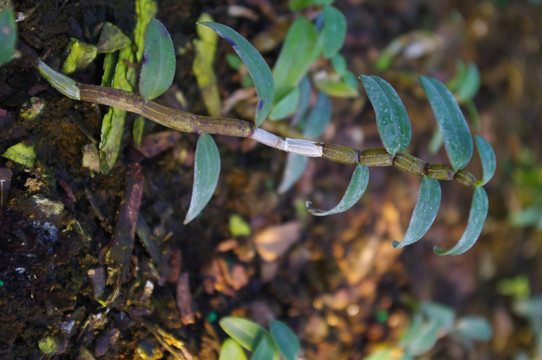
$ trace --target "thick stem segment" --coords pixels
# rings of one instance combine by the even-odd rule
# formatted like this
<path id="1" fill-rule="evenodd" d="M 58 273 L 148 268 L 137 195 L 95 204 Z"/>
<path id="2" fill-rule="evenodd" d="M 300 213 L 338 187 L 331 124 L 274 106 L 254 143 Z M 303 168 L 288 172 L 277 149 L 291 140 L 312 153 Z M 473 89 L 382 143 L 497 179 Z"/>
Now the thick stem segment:
<path id="1" fill-rule="evenodd" d="M 450 165 L 440 164 L 429 164 L 418 158 L 405 153 L 390 154 L 384 149 L 369 149 L 361 151 L 340 145 L 323 143 L 300 139 L 282 138 L 266 131 L 255 127 L 252 123 L 244 120 L 229 118 L 201 116 L 169 108 L 144 98 L 137 94 L 117 89 L 86 84 L 76 83 L 71 79 L 53 70 L 40 60 L 37 67 L 41 75 L 56 89 L 70 98 L 114 107 L 141 115 L 164 126 L 183 132 L 216 134 L 253 139 L 268 146 L 284 151 L 311 157 L 321 157 L 340 163 L 352 165 L 359 163 L 368 166 L 393 166 L 403 171 L 417 175 L 423 175 L 439 180 L 455 180 L 466 186 L 476 186 L 477 180 L 473 174 L 463 169 L 455 172 Z"/>

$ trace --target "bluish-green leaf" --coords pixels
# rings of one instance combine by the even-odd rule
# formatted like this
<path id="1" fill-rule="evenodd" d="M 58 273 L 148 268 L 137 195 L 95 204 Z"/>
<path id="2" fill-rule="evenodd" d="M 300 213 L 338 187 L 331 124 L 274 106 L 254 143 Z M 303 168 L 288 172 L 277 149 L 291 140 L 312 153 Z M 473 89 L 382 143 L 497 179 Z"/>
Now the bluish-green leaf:
<path id="1" fill-rule="evenodd" d="M 465 252 L 471 248 L 479 237 L 484 225 L 485 220 L 488 212 L 488 199 L 487 194 L 482 187 L 475 187 L 473 199 L 471 206 L 467 227 L 457 244 L 451 249 L 447 251 L 435 246 L 434 250 L 436 254 L 443 255 L 459 255 Z"/>
<path id="2" fill-rule="evenodd" d="M 492 178 L 495 172 L 496 168 L 496 156 L 494 151 L 492 147 L 489 142 L 479 135 L 475 135 L 475 141 L 479 155 L 481 160 L 483 171 L 482 182 L 478 185 L 482 186 L 489 182 Z"/>
<path id="3" fill-rule="evenodd" d="M 361 75 L 360 78 L 367 92 L 370 101 L 374 108 L 379 132 L 385 148 L 391 154 L 404 151 L 408 147 L 411 137 L 411 126 L 405 106 L 392 86 L 384 80 L 376 76 L 369 76 Z"/>
<path id="4" fill-rule="evenodd" d="M 307 208 L 310 213 L 316 216 L 324 216 L 334 214 L 341 213 L 351 208 L 363 195 L 367 187 L 369 179 L 369 170 L 367 166 L 359 164 L 356 167 L 348 187 L 343 197 L 337 206 L 330 210 L 326 211 L 317 209 L 312 207 L 310 202 L 305 203 Z"/>
<path id="5" fill-rule="evenodd" d="M 195 218 L 203 209 L 207 205 L 215 190 L 218 180 L 220 169 L 220 159 L 218 149 L 211 135 L 207 134 L 201 134 L 196 145 L 194 172 L 194 181 L 190 206 L 184 222 L 186 224 Z"/>
<path id="6" fill-rule="evenodd" d="M 293 360 L 297 359 L 300 351 L 300 343 L 298 338 L 294 332 L 286 325 L 280 321 L 272 320 L 269 324 L 271 335 L 275 342 L 282 356 L 287 360 Z"/>
<path id="7" fill-rule="evenodd" d="M 428 303 L 424 303 L 420 306 L 419 311 L 421 313 L 428 319 L 437 323 L 440 329 L 447 333 L 448 333 L 452 330 L 454 321 L 456 315 L 454 309 L 442 304 L 430 302 Z"/>
<path id="8" fill-rule="evenodd" d="M 314 53 L 318 51 L 316 46 L 317 38 L 316 30 L 313 24 L 303 17 L 299 17 L 294 22 L 289 29 L 279 56 L 273 71 L 273 75 L 275 86 L 275 102 L 279 101 L 285 96 L 291 92 L 293 88 L 297 86 L 300 81 L 307 72 L 314 59 Z"/>
<path id="9" fill-rule="evenodd" d="M 221 347 L 220 355 L 218 360 L 232 360 L 230 359 L 246 360 L 247 358 L 242 347 L 233 339 L 229 338 L 224 341 Z"/>
<path id="10" fill-rule="evenodd" d="M 153 99 L 163 94 L 172 84 L 175 73 L 176 62 L 174 46 L 170 36 L 164 25 L 154 18 L 149 23 L 147 30 L 144 50 L 139 82 L 139 91 L 142 96 L 147 99 Z"/>
<path id="11" fill-rule="evenodd" d="M 255 122 L 256 126 L 260 126 L 270 113 L 274 98 L 274 83 L 273 76 L 269 67 L 259 52 L 255 49 L 253 45 L 238 33 L 227 26 L 213 22 L 203 22 L 202 24 L 208 26 L 216 32 L 230 44 L 244 63 L 254 83 L 258 97 L 256 109 Z"/>
<path id="12" fill-rule="evenodd" d="M 308 159 L 307 157 L 298 154 L 292 153 L 288 153 L 287 156 L 286 163 L 282 179 L 277 191 L 280 193 L 284 193 L 290 189 L 299 179 L 303 173 L 307 165 Z"/>
<path id="13" fill-rule="evenodd" d="M 438 332 L 439 328 L 437 322 L 429 321 L 431 322 L 424 323 L 408 345 L 405 349 L 413 356 L 417 356 L 422 354 L 430 350 L 436 343 L 438 339 Z"/>
<path id="14" fill-rule="evenodd" d="M 425 235 L 435 219 L 440 205 L 441 197 L 441 188 L 438 180 L 424 176 L 421 183 L 417 202 L 414 209 L 410 223 L 404 238 L 401 242 L 394 241 L 393 246 L 396 248 L 401 248 L 417 241 Z"/>
<path id="15" fill-rule="evenodd" d="M 309 79 L 306 77 L 304 77 L 299 84 L 300 93 L 298 106 L 295 115 L 292 120 L 291 125 L 293 126 L 298 124 L 305 117 L 306 113 L 310 107 L 311 89 L 311 85 Z"/>
<path id="16" fill-rule="evenodd" d="M 444 140 L 445 147 L 452 166 L 456 172 L 467 165 L 471 158 L 473 150 L 473 143 L 469 128 L 463 115 L 455 99 L 450 91 L 446 88 L 444 84 L 433 78 L 425 77 L 420 77 L 421 84 L 429 100 Z"/>
<path id="17" fill-rule="evenodd" d="M 327 5 L 331 4 L 335 0 L 290 0 L 289 2 L 290 10 L 295 11 L 297 11 L 312 5 Z"/>
<path id="18" fill-rule="evenodd" d="M 297 110 L 300 97 L 300 91 L 299 87 L 295 87 L 292 91 L 280 100 L 273 108 L 269 117 L 270 120 L 280 120 L 285 118 L 293 114 Z"/>
<path id="19" fill-rule="evenodd" d="M 460 337 L 472 340 L 483 341 L 489 341 L 492 337 L 492 327 L 488 320 L 482 317 L 470 315 L 460 318 L 457 322 L 454 329 L 454 333 Z"/>
<path id="20" fill-rule="evenodd" d="M 248 319 L 241 317 L 228 316 L 221 319 L 219 323 L 222 329 L 231 337 L 249 351 L 254 352 L 263 338 L 269 335 L 263 327 L 256 323 Z"/>
<path id="21" fill-rule="evenodd" d="M 0 10 L 0 66 L 1 66 L 9 62 L 13 56 L 15 49 L 16 41 L 17 37 L 16 24 L 14 18 L 14 14 L 12 9 L 10 6 L 6 6 Z"/>
<path id="22" fill-rule="evenodd" d="M 325 130 L 331 119 L 331 102 L 328 96 L 324 92 L 320 92 L 318 96 L 317 101 L 315 105 L 311 111 L 306 122 L 303 132 L 303 136 L 305 139 L 312 140 L 316 139 L 322 135 Z"/>
<path id="23" fill-rule="evenodd" d="M 268 336 L 263 336 L 252 356 L 252 360 L 279 360 L 280 356 L 272 341 Z"/>
<path id="24" fill-rule="evenodd" d="M 341 48 L 345 39 L 347 23 L 344 14 L 336 8 L 330 5 L 326 5 L 323 10 L 324 18 L 324 26 L 322 32 L 324 39 L 323 41 L 324 45 L 324 54 L 326 58 L 332 58 Z"/>

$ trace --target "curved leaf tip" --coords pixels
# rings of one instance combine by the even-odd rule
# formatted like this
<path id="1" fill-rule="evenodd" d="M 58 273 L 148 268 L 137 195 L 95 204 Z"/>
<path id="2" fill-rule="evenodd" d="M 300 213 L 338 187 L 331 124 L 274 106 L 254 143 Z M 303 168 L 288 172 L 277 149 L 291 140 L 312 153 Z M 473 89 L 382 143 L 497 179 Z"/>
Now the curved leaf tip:
<path id="1" fill-rule="evenodd" d="M 434 252 L 439 255 L 458 255 L 462 254 L 471 248 L 475 244 L 481 233 L 488 213 L 488 199 L 487 194 L 482 187 L 475 187 L 467 226 L 465 231 L 456 245 L 451 250 L 444 250 L 436 246 L 434 248 Z"/>
<path id="2" fill-rule="evenodd" d="M 480 159 L 482 164 L 483 173 L 482 180 L 476 185 L 481 186 L 487 184 L 491 180 L 494 175 L 496 168 L 496 156 L 494 151 L 492 147 L 489 142 L 479 135 L 475 135 L 475 141 Z"/>
<path id="3" fill-rule="evenodd" d="M 311 202 L 307 201 L 306 204 L 307 209 L 312 215 L 319 216 L 325 216 L 344 212 L 352 207 L 363 195 L 367 187 L 369 179 L 369 170 L 367 166 L 359 164 L 356 167 L 349 184 L 343 197 L 337 206 L 327 211 L 311 207 Z"/>
<path id="4" fill-rule="evenodd" d="M 396 248 L 400 248 L 414 243 L 423 237 L 435 220 L 441 201 L 441 188 L 438 180 L 424 176 L 421 183 L 417 202 L 415 206 L 409 226 L 402 242 L 393 241 L 393 246 Z"/>
<path id="5" fill-rule="evenodd" d="M 201 22 L 200 24 L 204 25 L 212 29 L 221 37 L 229 43 L 244 63 L 254 83 L 258 97 L 256 109 L 255 122 L 256 126 L 260 126 L 270 113 L 273 102 L 274 92 L 274 80 L 270 69 L 260 53 L 254 47 L 251 43 L 233 29 L 225 25 L 214 22 Z"/>

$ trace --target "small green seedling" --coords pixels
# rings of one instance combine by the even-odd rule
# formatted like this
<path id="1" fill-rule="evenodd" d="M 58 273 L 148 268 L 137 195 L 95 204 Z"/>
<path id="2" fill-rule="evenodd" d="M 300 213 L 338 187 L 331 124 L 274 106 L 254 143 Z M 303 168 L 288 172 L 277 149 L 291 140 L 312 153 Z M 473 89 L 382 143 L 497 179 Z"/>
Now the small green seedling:
<path id="1" fill-rule="evenodd" d="M 216 187 L 220 166 L 217 148 L 210 134 L 217 134 L 253 139 L 263 144 L 293 154 L 286 165 L 306 162 L 306 157 L 322 157 L 332 161 L 355 166 L 352 178 L 343 198 L 335 208 L 328 210 L 317 209 L 307 202 L 308 211 L 319 216 L 341 213 L 353 206 L 362 197 L 369 181 L 369 166 L 393 166 L 403 171 L 422 177 L 419 194 L 406 235 L 402 242 L 393 242 L 396 248 L 414 243 L 423 237 L 433 222 L 439 209 L 441 196 L 440 180 L 453 180 L 475 189 L 466 230 L 457 244 L 451 250 L 433 249 L 439 255 L 459 255 L 472 247 L 481 233 L 488 211 L 488 197 L 483 187 L 494 175 L 496 164 L 495 153 L 487 141 L 476 134 L 474 142 L 468 126 L 455 98 L 445 85 L 433 78 L 421 77 L 420 81 L 432 108 L 451 164 L 431 164 L 404 152 L 411 140 L 411 125 L 403 103 L 391 85 L 379 77 L 361 75 L 361 80 L 375 111 L 379 133 L 385 148 L 361 150 L 317 141 L 330 119 L 330 102 L 327 94 L 321 93 L 305 124 L 303 132 L 305 139 L 282 138 L 260 128 L 261 123 L 272 114 L 273 105 L 289 97 L 292 91 L 308 86 L 303 79 L 308 67 L 307 63 L 288 53 L 281 52 L 273 73 L 257 50 L 242 36 L 227 26 L 212 22 L 202 23 L 230 43 L 248 69 L 257 92 L 257 100 L 254 122 L 222 117 L 206 117 L 168 108 L 151 101 L 170 86 L 175 72 L 174 51 L 169 34 L 156 20 L 151 20 L 144 49 L 149 56 L 143 59 L 138 94 L 114 88 L 76 83 L 69 78 L 56 72 L 40 60 L 38 68 L 43 77 L 65 95 L 74 99 L 92 102 L 139 114 L 165 126 L 184 132 L 201 134 L 196 151 L 194 183 L 191 203 L 185 222 L 191 221 L 207 204 Z M 482 179 L 478 180 L 472 173 L 465 169 L 473 154 L 475 142 L 482 165 Z M 292 26 L 307 31 L 308 37 L 315 31 L 314 25 L 300 17 Z M 298 39 L 297 30 L 286 38 L 284 48 L 291 47 L 289 37 Z M 281 185 L 280 190 L 286 189 L 297 180 L 293 177 Z M 323 52 L 328 56 L 336 56 L 337 48 L 333 48 Z M 335 10 L 328 10 L 328 17 L 338 16 Z M 323 39 L 325 48 L 325 35 L 315 34 L 316 40 Z M 337 67 L 343 69 L 340 60 L 336 59 Z M 291 62 L 287 69 L 285 61 Z"/>
<path id="2" fill-rule="evenodd" d="M 229 316 L 221 319 L 219 323 L 222 329 L 231 337 L 223 342 L 219 360 L 236 359 L 247 359 L 243 348 L 253 353 L 252 359 L 280 359 L 281 355 L 285 360 L 294 360 L 298 358 L 300 350 L 300 341 L 293 331 L 286 325 L 282 322 L 275 320 L 269 321 L 269 331 L 265 330 L 262 326 L 246 318 Z"/>

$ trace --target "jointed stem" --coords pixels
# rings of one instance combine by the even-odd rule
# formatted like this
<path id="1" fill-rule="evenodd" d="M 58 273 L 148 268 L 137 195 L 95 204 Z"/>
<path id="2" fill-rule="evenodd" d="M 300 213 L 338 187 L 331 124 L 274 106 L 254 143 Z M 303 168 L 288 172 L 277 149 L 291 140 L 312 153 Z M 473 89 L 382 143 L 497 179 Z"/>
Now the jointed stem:
<path id="1" fill-rule="evenodd" d="M 329 160 L 345 164 L 355 164 L 359 163 L 368 166 L 393 166 L 403 171 L 417 175 L 423 175 L 440 180 L 455 180 L 466 186 L 474 186 L 477 180 L 472 173 L 463 169 L 456 172 L 450 165 L 442 164 L 431 164 L 411 155 L 403 153 L 390 154 L 384 149 L 378 149 L 358 150 L 340 145 L 298 139 L 282 138 L 256 127 L 250 122 L 244 120 L 229 118 L 201 116 L 169 108 L 144 98 L 137 94 L 117 89 L 92 85 L 77 83 L 51 69 L 40 60 L 38 68 L 42 75 L 58 90 L 70 98 L 114 107 L 142 115 L 164 126 L 183 132 L 216 134 L 254 139 L 259 142 L 277 149 L 312 157 L 322 157 Z"/>

